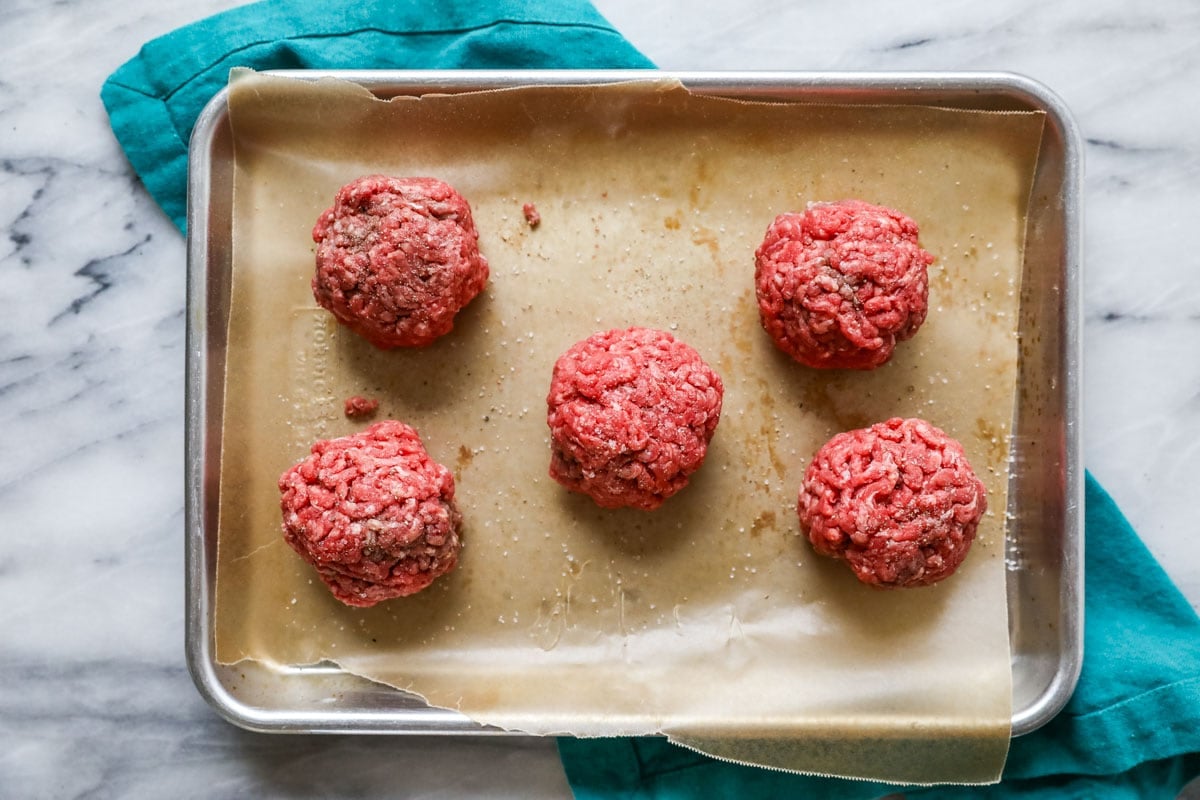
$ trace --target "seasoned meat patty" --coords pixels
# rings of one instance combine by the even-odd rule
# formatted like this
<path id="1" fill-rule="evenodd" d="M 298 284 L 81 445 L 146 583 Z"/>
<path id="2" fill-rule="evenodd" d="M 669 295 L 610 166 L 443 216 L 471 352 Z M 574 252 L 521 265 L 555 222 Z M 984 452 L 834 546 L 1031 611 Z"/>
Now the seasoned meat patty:
<path id="1" fill-rule="evenodd" d="M 895 418 L 866 428 L 838 434 L 820 448 L 807 470 L 799 494 L 798 510 L 801 525 L 817 553 L 845 560 L 861 582 L 884 588 L 912 587 L 933 584 L 951 575 L 965 559 L 987 505 L 985 488 L 972 469 L 959 442 L 924 420 Z"/>
<path id="2" fill-rule="evenodd" d="M 928 268 L 934 257 L 919 246 L 917 223 L 899 212 L 857 200 L 812 204 L 802 213 L 783 213 L 772 222 L 756 254 L 756 292 L 762 325 L 780 349 L 802 364 L 821 369 L 872 369 L 889 361 L 897 343 L 913 337 L 926 317 L 928 298 Z"/>
<path id="3" fill-rule="evenodd" d="M 425 346 L 452 330 L 455 315 L 484 289 L 489 274 L 488 263 L 478 249 L 478 237 L 468 202 L 445 182 L 431 178 L 399 178 L 370 174 L 341 187 L 332 206 L 319 217 L 311 235 L 318 246 L 312 291 L 318 304 L 332 312 L 338 320 L 380 348 Z"/>
<path id="4" fill-rule="evenodd" d="M 551 434 L 551 476 L 569 489 L 589 495 L 599 505 L 606 508 L 631 507 L 651 511 L 682 489 L 704 460 L 708 446 L 719 421 L 723 395 L 722 380 L 691 347 L 663 331 L 636 327 L 597 333 L 567 349 L 554 366 L 548 398 L 548 422 Z"/>
<path id="5" fill-rule="evenodd" d="M 454 502 L 455 485 L 450 471 L 430 458 L 414 428 L 394 420 L 384 420 L 358 434 L 314 443 L 309 456 L 282 474 L 279 481 L 284 539 L 303 559 L 314 566 L 335 597 L 349 606 L 369 607 L 381 601 L 416 593 L 456 566 L 459 557 L 461 516 Z"/>

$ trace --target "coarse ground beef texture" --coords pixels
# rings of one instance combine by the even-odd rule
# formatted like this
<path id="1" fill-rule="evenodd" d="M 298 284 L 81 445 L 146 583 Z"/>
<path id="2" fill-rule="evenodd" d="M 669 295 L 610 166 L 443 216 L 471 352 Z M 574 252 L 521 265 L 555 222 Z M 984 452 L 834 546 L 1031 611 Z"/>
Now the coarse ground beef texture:
<path id="1" fill-rule="evenodd" d="M 951 575 L 965 559 L 987 506 L 985 488 L 968 463 L 961 444 L 924 420 L 895 418 L 866 428 L 838 434 L 820 448 L 806 472 L 800 491 L 798 508 L 801 526 L 818 553 L 845 560 L 861 582 L 883 588 L 917 587 L 935 583 Z"/>
<path id="2" fill-rule="evenodd" d="M 763 327 L 782 351 L 809 367 L 835 369 L 873 369 L 889 361 L 897 343 L 913 337 L 926 317 L 928 301 L 928 268 L 934 257 L 918 245 L 918 224 L 898 211 L 857 200 L 810 204 L 803 213 L 783 213 L 773 221 L 756 253 L 756 293 Z"/>
<path id="3" fill-rule="evenodd" d="M 400 178 L 370 174 L 341 187 L 332 206 L 319 217 L 311 234 L 317 244 L 316 270 L 312 285 L 315 300 L 344 324 L 382 349 L 426 346 L 452 330 L 455 315 L 484 289 L 489 273 L 488 264 L 478 247 L 478 236 L 468 202 L 447 183 L 428 177 Z"/>
<path id="4" fill-rule="evenodd" d="M 555 363 L 547 402 L 551 444 L 550 476 L 569 489 L 588 495 L 601 507 L 652 510 L 685 487 L 691 475 L 701 466 L 720 417 L 723 395 L 723 382 L 694 349 L 664 331 L 637 327 L 598 333 L 572 346 Z"/>
<path id="5" fill-rule="evenodd" d="M 456 566 L 461 548 L 459 533 L 461 517 L 454 501 L 455 485 L 450 471 L 430 458 L 414 428 L 397 421 L 386 419 L 358 434 L 314 443 L 309 456 L 280 476 L 284 539 L 306 561 L 313 565 L 338 600 L 350 606 L 368 607 L 385 600 L 415 594 Z"/>

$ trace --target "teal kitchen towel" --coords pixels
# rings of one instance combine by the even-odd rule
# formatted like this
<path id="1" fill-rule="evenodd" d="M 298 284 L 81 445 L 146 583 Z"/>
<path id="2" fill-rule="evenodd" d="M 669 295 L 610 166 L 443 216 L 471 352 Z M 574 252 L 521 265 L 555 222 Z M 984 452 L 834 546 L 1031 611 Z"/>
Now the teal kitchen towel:
<path id="1" fill-rule="evenodd" d="M 514 0 L 452 0 L 433 6 L 411 0 L 354 3 L 325 0 L 270 0 L 217 15 L 154 40 L 109 78 L 101 92 L 116 136 L 147 188 L 181 230 L 185 224 L 187 143 L 194 121 L 208 100 L 225 85 L 230 67 L 280 68 L 641 68 L 653 66 L 584 0 L 521 2 Z M 1086 498 L 1087 575 L 1085 664 L 1078 689 L 1064 712 L 1039 732 L 1014 740 L 1002 784 L 990 787 L 912 789 L 906 793 L 915 798 L 1000 797 L 1171 797 L 1200 768 L 1200 622 L 1108 497 L 1089 475 Z M 866 798 L 897 792 L 896 786 L 800 776 L 720 763 L 657 739 L 561 740 L 560 749 L 567 774 L 579 798 L 785 797 Z"/>
<path id="2" fill-rule="evenodd" d="M 792 797 L 810 800 L 863 800 L 901 792 L 914 800 L 964 800 L 968 798 L 1173 798 L 1183 784 L 1200 773 L 1200 619 L 1142 543 L 1107 493 L 1088 475 L 1085 498 L 1085 657 L 1079 684 L 1067 707 L 1043 729 L 1013 740 L 1001 783 L 992 786 L 912 788 L 869 782 L 804 776 L 726 764 L 658 739 L 559 740 L 560 754 L 578 800 L 601 798 L 656 799 L 704 797 Z"/>
<path id="3" fill-rule="evenodd" d="M 101 93 L 114 133 L 147 189 L 181 231 L 186 227 L 187 147 L 193 124 L 207 102 L 226 85 L 231 67 L 268 69 L 649 68 L 654 66 L 612 27 L 586 0 L 452 0 L 435 4 L 410 0 L 368 0 L 352 2 L 333 0 L 269 0 L 228 11 L 152 40 L 107 79 Z"/>

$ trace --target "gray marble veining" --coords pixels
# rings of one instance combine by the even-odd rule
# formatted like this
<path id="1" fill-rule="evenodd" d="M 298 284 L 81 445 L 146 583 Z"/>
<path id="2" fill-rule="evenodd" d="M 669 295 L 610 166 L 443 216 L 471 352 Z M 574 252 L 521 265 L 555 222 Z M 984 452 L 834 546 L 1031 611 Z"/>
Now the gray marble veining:
<path id="1" fill-rule="evenodd" d="M 218 719 L 197 695 L 183 664 L 182 505 L 184 242 L 137 182 L 112 138 L 98 95 L 102 80 L 149 38 L 232 5 L 228 0 L 100 0 L 87 4 L 13 0 L 0 18 L 0 323 L 0 676 L 0 797 L 30 798 L 299 796 L 562 797 L 568 793 L 550 741 L 258 736 L 240 731 Z M 1022 72 L 1050 86 L 1070 104 L 1086 136 L 1086 464 L 1109 488 L 1194 606 L 1200 606 L 1200 558 L 1191 503 L 1200 448 L 1200 259 L 1190 241 L 1200 215 L 1200 102 L 1200 6 L 1187 0 L 1139 6 L 1107 0 L 954 2 L 900 10 L 876 0 L 855 7 L 771 2 L 598 0 L 600 11 L 665 68 L 886 69 L 996 69 Z"/>

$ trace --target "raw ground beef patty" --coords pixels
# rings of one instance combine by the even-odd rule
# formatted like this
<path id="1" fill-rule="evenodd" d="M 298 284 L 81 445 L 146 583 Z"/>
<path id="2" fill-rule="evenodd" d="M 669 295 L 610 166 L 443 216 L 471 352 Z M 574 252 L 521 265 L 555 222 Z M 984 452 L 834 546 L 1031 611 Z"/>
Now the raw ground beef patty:
<path id="1" fill-rule="evenodd" d="M 558 359 L 554 367 L 547 401 L 552 453 L 550 475 L 567 488 L 590 496 L 599 505 L 606 508 L 631 507 L 651 511 L 682 489 L 701 464 L 720 417 L 723 395 L 722 381 L 693 348 L 662 331 L 638 327 L 597 333 L 571 347 Z"/>
<path id="2" fill-rule="evenodd" d="M 846 560 L 860 581 L 883 588 L 916 587 L 934 583 L 951 575 L 965 559 L 987 505 L 984 487 L 971 468 L 960 444 L 942 431 L 921 419 L 896 419 L 836 435 L 819 450 L 807 470 L 800 490 L 798 507 L 801 526 L 818 553 Z"/>
<path id="3" fill-rule="evenodd" d="M 459 529 L 461 518 L 454 501 L 455 484 L 449 470 L 431 459 L 414 429 L 400 422 L 388 420 L 373 424 L 362 433 L 313 443 L 310 456 L 282 474 L 280 484 L 284 539 L 306 561 L 313 565 L 338 600 L 350 606 L 368 607 L 387 599 L 414 594 L 456 566 L 460 549 Z"/>
<path id="4" fill-rule="evenodd" d="M 370 174 L 341 187 L 332 206 L 319 217 L 311 234 L 317 246 L 316 270 L 312 285 L 315 300 L 341 322 L 380 348 L 425 346 L 452 330 L 455 315 L 484 289 L 489 273 L 487 261 L 478 250 L 478 237 L 468 202 L 445 182 L 431 178 L 398 178 Z"/>
<path id="5" fill-rule="evenodd" d="M 934 258 L 918 245 L 918 224 L 897 211 L 856 200 L 812 204 L 802 213 L 785 213 L 775 218 L 756 253 L 756 291 L 762 325 L 778 347 L 797 361 L 810 367 L 838 369 L 874 369 L 890 359 L 897 342 L 912 338 L 926 317 L 928 297 L 927 269 Z"/>

